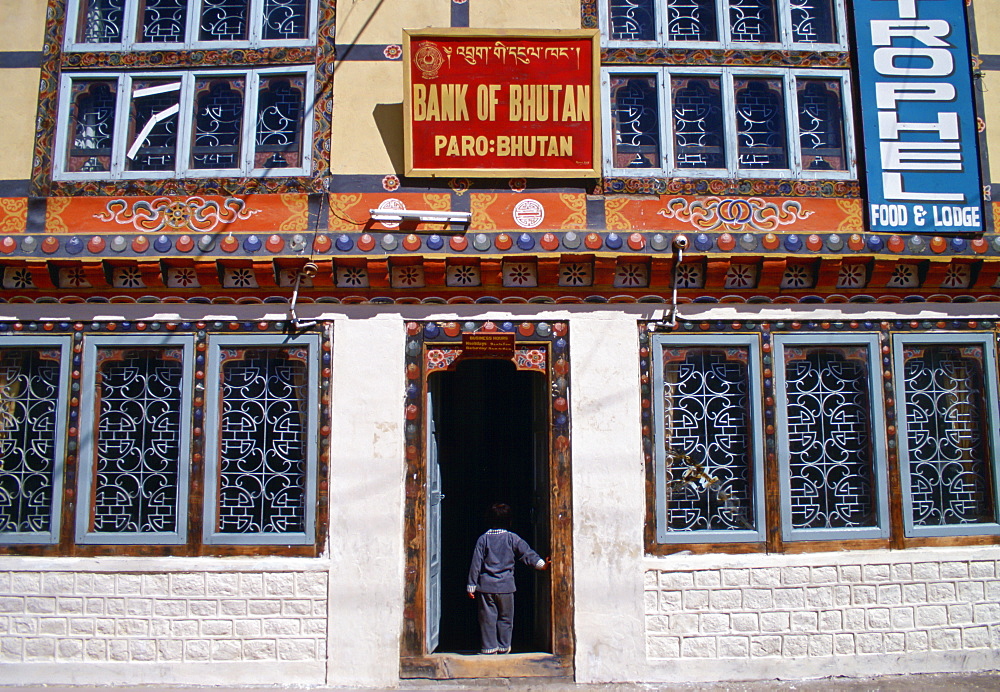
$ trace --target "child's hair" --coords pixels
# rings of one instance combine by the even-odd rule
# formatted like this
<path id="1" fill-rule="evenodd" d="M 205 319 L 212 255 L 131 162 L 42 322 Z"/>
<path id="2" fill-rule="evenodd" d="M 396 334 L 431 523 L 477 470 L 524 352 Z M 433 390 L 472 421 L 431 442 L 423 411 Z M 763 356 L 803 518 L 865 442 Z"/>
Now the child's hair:
<path id="1" fill-rule="evenodd" d="M 490 529 L 509 529 L 511 522 L 511 506 L 505 503 L 498 502 L 493 504 L 488 508 L 487 515 L 487 521 Z"/>

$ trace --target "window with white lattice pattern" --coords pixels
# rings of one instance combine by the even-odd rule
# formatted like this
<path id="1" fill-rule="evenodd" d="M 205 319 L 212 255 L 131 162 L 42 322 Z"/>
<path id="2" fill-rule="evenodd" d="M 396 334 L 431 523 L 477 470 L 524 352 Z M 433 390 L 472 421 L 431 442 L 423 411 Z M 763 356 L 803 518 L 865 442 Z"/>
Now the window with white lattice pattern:
<path id="1" fill-rule="evenodd" d="M 800 50 L 835 50 L 844 48 L 846 40 L 843 2 L 839 0 L 602 0 L 599 7 L 603 39 L 606 45 L 628 47 L 669 47 L 675 49 L 700 48 L 792 48 Z"/>
<path id="2" fill-rule="evenodd" d="M 622 67 L 603 67 L 602 81 L 604 112 L 604 173 L 620 176 L 757 177 L 817 179 L 852 179 L 856 176 L 849 77 L 845 71 L 805 69 L 674 67 Z"/>

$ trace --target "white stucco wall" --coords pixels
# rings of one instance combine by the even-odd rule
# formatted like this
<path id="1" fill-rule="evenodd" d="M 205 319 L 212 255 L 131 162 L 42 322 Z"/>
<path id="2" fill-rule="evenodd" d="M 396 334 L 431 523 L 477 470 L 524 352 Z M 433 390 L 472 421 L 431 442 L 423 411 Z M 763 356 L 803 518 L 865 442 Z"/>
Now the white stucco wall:
<path id="1" fill-rule="evenodd" d="M 328 563 L 321 559 L 231 558 L 4 558 L 0 558 L 0 675 L 4 683 L 35 684 L 251 684 L 265 681 L 320 685 L 326 677 Z"/>
<path id="2" fill-rule="evenodd" d="M 992 670 L 1000 666 L 1000 546 L 830 552 L 795 555 L 679 555 L 645 560 L 647 661 L 643 679 L 651 682 L 773 678 L 791 679 L 839 675 L 864 676 L 902 673 Z"/>
<path id="3" fill-rule="evenodd" d="M 405 327 L 398 317 L 378 315 L 370 319 L 338 319 L 334 328 L 333 381 L 330 480 L 330 622 L 328 680 L 337 685 L 393 685 L 399 679 L 400 637 L 403 623 L 404 553 L 403 526 L 404 472 L 404 361 Z"/>
<path id="4" fill-rule="evenodd" d="M 571 322 L 571 402 L 574 533 L 575 626 L 577 635 L 576 674 L 579 682 L 639 680 L 642 658 L 635 654 L 645 646 L 642 619 L 642 574 L 644 502 L 644 464 L 641 446 L 639 379 L 636 318 L 632 315 L 608 312 L 580 316 Z"/>

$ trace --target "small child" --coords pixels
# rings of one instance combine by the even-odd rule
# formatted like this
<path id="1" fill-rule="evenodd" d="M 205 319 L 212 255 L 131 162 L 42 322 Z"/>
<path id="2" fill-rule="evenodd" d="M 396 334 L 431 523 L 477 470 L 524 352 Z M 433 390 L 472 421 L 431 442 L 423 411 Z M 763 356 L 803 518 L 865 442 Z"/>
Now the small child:
<path id="1" fill-rule="evenodd" d="M 477 540 L 471 563 L 466 588 L 471 599 L 479 595 L 477 605 L 481 639 L 481 654 L 505 654 L 510 652 L 513 622 L 515 585 L 514 576 L 515 559 L 519 559 L 525 564 L 539 570 L 547 569 L 548 562 L 542 558 L 520 537 L 509 530 L 511 518 L 511 507 L 504 503 L 496 503 L 490 506 L 487 516 L 490 528 Z"/>

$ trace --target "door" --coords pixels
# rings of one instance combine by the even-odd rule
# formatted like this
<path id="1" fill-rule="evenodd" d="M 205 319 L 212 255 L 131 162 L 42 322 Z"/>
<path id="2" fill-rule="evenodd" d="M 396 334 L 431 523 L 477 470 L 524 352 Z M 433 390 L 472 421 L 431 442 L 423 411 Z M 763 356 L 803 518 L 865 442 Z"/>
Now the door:
<path id="1" fill-rule="evenodd" d="M 435 413 L 435 402 L 438 397 L 438 387 L 430 385 L 427 396 L 427 438 L 426 442 L 427 458 L 427 539 L 426 590 L 426 651 L 432 654 L 439 646 L 441 612 L 441 501 L 444 497 L 441 491 L 441 476 L 437 427 Z"/>
<path id="2" fill-rule="evenodd" d="M 469 562 L 477 537 L 488 528 L 484 521 L 486 510 L 494 501 L 509 504 L 513 512 L 512 530 L 526 540 L 541 556 L 549 557 L 548 410 L 544 377 L 541 373 L 518 371 L 512 361 L 468 359 L 453 371 L 436 373 L 428 378 L 427 503 L 427 652 L 473 653 L 480 648 L 475 603 L 465 595 Z M 515 652 L 545 652 L 551 649 L 550 580 L 547 572 L 539 572 L 519 564 L 514 570 L 517 585 L 513 642 Z M 448 496 L 443 506 L 436 498 Z"/>

